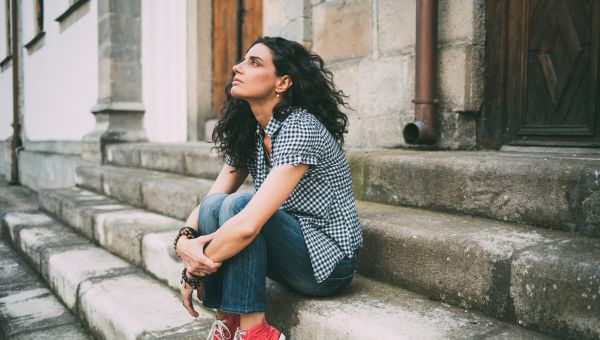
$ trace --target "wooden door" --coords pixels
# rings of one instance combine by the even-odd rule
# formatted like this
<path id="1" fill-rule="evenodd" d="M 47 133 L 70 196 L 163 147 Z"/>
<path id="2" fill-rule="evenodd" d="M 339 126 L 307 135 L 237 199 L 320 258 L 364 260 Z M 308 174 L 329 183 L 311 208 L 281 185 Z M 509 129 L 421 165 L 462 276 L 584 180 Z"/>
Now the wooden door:
<path id="1" fill-rule="evenodd" d="M 487 45 L 487 68 L 488 72 L 484 113 L 480 135 L 483 146 L 497 146 L 501 144 L 547 146 L 572 146 L 589 147 L 600 146 L 599 46 L 600 40 L 600 0 L 494 0 L 487 3 L 488 34 Z"/>
<path id="2" fill-rule="evenodd" d="M 262 35 L 262 0 L 213 0 L 213 7 L 213 118 L 216 118 L 225 97 L 224 90 L 225 86 L 232 78 L 232 66 L 237 63 L 253 41 Z"/>

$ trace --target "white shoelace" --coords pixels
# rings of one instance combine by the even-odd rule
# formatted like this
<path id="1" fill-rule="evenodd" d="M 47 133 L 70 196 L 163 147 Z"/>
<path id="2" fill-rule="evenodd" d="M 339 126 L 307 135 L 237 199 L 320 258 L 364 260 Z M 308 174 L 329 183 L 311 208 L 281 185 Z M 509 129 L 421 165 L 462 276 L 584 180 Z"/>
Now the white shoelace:
<path id="1" fill-rule="evenodd" d="M 243 340 L 242 335 L 246 335 L 246 333 L 245 331 L 241 331 L 241 330 L 239 327 L 236 331 L 235 335 L 233 340 Z"/>
<path id="2" fill-rule="evenodd" d="M 207 337 L 207 340 L 213 340 L 216 335 L 220 336 L 221 339 L 226 340 L 230 338 L 231 334 L 229 329 L 226 324 L 226 320 L 222 320 L 216 319 L 213 323 Z"/>

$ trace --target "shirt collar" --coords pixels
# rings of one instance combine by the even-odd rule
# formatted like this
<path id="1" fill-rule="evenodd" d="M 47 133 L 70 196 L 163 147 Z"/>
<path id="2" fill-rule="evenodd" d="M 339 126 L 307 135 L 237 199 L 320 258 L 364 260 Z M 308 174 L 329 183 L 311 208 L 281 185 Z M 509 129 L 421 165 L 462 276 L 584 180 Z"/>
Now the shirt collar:
<path id="1" fill-rule="evenodd" d="M 274 138 L 282 126 L 284 121 L 277 120 L 273 115 L 271 117 L 265 129 L 264 128 L 264 133 L 274 140 Z M 282 109 L 286 111 L 286 117 L 298 111 L 293 108 L 289 106 Z M 263 137 L 263 130 L 259 123 L 257 123 L 257 127 L 256 132 L 259 136 Z"/>

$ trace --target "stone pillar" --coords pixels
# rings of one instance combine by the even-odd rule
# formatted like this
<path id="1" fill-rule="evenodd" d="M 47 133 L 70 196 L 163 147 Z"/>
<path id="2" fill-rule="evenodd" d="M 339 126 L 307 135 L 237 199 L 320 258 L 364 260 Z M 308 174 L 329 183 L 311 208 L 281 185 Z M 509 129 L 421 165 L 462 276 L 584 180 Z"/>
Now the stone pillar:
<path id="1" fill-rule="evenodd" d="M 188 69 L 187 76 L 187 90 L 188 116 L 187 141 L 194 141 L 211 140 L 212 127 L 207 128 L 206 119 L 211 116 L 212 104 L 212 24 L 212 0 L 187 0 L 187 65 Z"/>
<path id="2" fill-rule="evenodd" d="M 96 119 L 96 128 L 82 138 L 82 158 L 89 161 L 101 163 L 105 162 L 105 145 L 112 143 L 135 142 L 147 141 L 143 120 L 145 108 L 142 102 L 141 29 L 141 0 L 98 0 L 98 33 L 99 55 L 99 91 L 97 103 L 91 110 Z"/>

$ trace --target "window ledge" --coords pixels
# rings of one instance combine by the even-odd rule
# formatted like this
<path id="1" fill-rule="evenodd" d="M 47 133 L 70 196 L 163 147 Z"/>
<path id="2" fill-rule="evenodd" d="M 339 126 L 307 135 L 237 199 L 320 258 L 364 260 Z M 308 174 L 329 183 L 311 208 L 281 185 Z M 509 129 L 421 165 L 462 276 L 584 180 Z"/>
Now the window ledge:
<path id="1" fill-rule="evenodd" d="M 27 43 L 23 46 L 26 48 L 31 51 L 36 45 L 39 41 L 40 42 L 45 35 L 45 31 L 41 31 L 33 38 Z"/>
<path id="2" fill-rule="evenodd" d="M 66 19 L 74 12 L 80 7 L 84 4 L 90 0 L 78 0 L 72 4 L 68 9 L 54 20 L 60 23 L 64 21 Z"/>
<path id="3" fill-rule="evenodd" d="M 12 55 L 8 55 L 1 61 L 0 62 L 0 69 L 1 71 L 5 71 L 11 65 Z"/>

